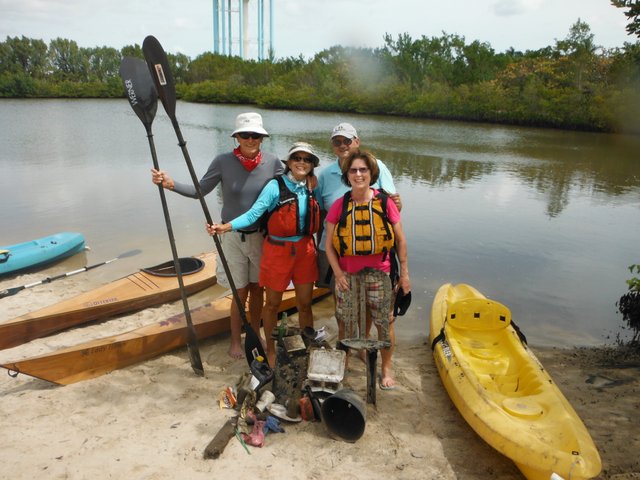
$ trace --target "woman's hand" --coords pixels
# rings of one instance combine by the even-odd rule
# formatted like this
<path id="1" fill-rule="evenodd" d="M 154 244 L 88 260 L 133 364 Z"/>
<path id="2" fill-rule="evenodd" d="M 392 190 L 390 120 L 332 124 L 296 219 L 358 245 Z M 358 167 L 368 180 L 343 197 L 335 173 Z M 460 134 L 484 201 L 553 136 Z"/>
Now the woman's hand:
<path id="1" fill-rule="evenodd" d="M 342 271 L 337 274 L 335 274 L 335 288 L 339 291 L 348 291 L 349 289 L 349 283 L 347 278 L 345 274 Z"/>
<path id="2" fill-rule="evenodd" d="M 403 290 L 405 294 L 411 291 L 411 284 L 410 279 L 408 274 L 406 275 L 401 275 L 398 281 L 397 286 Z"/>
<path id="3" fill-rule="evenodd" d="M 171 178 L 165 171 L 152 168 L 151 170 L 152 176 L 152 182 L 157 185 L 162 185 L 162 187 L 173 191 L 175 184 Z"/>
<path id="4" fill-rule="evenodd" d="M 208 233 L 212 236 L 214 235 L 226 233 L 226 232 L 231 231 L 232 227 L 230 223 L 225 223 L 227 224 L 206 224 L 205 226 Z"/>

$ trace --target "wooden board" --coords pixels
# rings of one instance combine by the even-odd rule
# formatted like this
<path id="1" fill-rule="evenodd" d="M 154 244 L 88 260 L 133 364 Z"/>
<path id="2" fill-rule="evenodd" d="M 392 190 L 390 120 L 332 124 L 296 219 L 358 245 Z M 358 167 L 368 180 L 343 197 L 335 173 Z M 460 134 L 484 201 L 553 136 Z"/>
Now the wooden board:
<path id="1" fill-rule="evenodd" d="M 184 314 L 178 314 L 166 319 L 128 332 L 66 348 L 47 354 L 1 365 L 11 373 L 18 372 L 58 384 L 65 385 L 92 378 L 157 356 L 187 344 L 187 328 Z M 230 330 L 229 313 L 232 297 L 226 296 L 191 311 L 192 320 L 199 340 Z M 287 291 L 284 295 L 279 311 L 290 311 L 296 307 L 295 291 Z M 314 289 L 313 294 L 315 301 L 329 294 L 328 289 Z"/>
<path id="2" fill-rule="evenodd" d="M 177 277 L 154 275 L 146 271 L 141 270 L 135 273 L 69 299 L 7 321 L 0 323 L 0 349 L 10 348 L 70 327 L 176 300 L 181 298 Z M 216 254 L 210 252 L 195 256 L 205 262 L 204 268 L 198 272 L 183 275 L 183 283 L 189 296 L 216 283 Z"/>

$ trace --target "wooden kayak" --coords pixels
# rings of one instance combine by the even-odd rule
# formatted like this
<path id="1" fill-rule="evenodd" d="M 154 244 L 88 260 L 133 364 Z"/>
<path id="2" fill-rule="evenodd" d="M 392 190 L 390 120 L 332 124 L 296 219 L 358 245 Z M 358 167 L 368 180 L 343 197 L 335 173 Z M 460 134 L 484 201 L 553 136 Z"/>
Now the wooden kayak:
<path id="1" fill-rule="evenodd" d="M 97 288 L 52 305 L 7 321 L 0 323 L 0 349 L 10 348 L 40 337 L 71 327 L 123 313 L 130 312 L 182 298 L 172 260 L 153 267 L 146 268 Z M 184 286 L 189 296 L 216 283 L 216 253 L 211 252 L 192 257 L 180 258 Z"/>
<path id="2" fill-rule="evenodd" d="M 0 276 L 21 271 L 30 268 L 41 266 L 71 256 L 85 249 L 85 240 L 83 235 L 79 233 L 69 232 L 62 232 L 38 239 L 7 246 L 0 246 Z"/>
<path id="3" fill-rule="evenodd" d="M 168 318 L 125 333 L 91 341 L 43 355 L 0 365 L 13 375 L 20 373 L 58 384 L 65 385 L 96 377 L 109 372 L 147 360 L 185 345 L 187 341 L 187 328 L 184 312 Z M 191 317 L 199 340 L 230 330 L 229 314 L 232 298 L 230 294 L 205 305 L 191 310 Z M 296 306 L 295 291 L 289 290 L 284 293 L 279 312 L 292 311 Z M 313 292 L 314 302 L 328 294 L 329 290 L 315 288 Z"/>
<path id="4" fill-rule="evenodd" d="M 554 473 L 564 479 L 578 480 L 593 478 L 601 471 L 601 461 L 597 450 L 584 424 L 547 372 L 527 345 L 521 333 L 512 323 L 510 310 L 498 302 L 488 299 L 473 287 L 463 284 L 458 285 L 444 284 L 437 292 L 432 307 L 430 331 L 435 362 L 443 383 L 454 404 L 471 427 L 490 445 L 513 461 L 528 480 L 548 480 Z"/>

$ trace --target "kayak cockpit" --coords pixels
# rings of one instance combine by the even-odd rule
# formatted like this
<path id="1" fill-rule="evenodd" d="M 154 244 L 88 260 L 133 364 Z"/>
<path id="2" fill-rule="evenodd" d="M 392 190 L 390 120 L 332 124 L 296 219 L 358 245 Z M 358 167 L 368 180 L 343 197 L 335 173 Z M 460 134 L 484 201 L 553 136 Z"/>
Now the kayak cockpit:
<path id="1" fill-rule="evenodd" d="M 183 258 L 179 258 L 179 264 L 182 275 L 187 275 L 199 272 L 204 268 L 205 262 L 199 258 L 191 257 L 187 257 Z M 151 267 L 141 269 L 144 272 L 152 275 L 166 277 L 177 276 L 175 266 L 173 260 Z"/>

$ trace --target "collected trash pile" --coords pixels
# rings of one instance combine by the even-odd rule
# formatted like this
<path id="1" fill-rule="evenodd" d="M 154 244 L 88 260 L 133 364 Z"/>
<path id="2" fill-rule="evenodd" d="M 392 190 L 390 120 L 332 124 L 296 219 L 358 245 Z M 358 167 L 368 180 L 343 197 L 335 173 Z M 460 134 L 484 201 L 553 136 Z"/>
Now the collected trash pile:
<path id="1" fill-rule="evenodd" d="M 287 326 L 285 315 L 273 335 L 276 342 L 276 364 L 274 370 L 260 357 L 253 359 L 250 366 L 251 373 L 244 373 L 235 387 L 228 387 L 218 395 L 220 408 L 234 409 L 239 413 L 227 421 L 206 448 L 204 458 L 218 458 L 230 440 L 235 436 L 249 452 L 248 446 L 263 447 L 267 434 L 285 432 L 284 424 L 305 421 L 321 421 L 333 437 L 350 442 L 356 442 L 364 433 L 366 413 L 366 403 L 355 391 L 343 387 L 346 354 L 344 350 L 332 348 L 326 340 L 327 334 L 324 328 L 317 330 L 309 327 L 301 331 L 296 327 Z"/>

